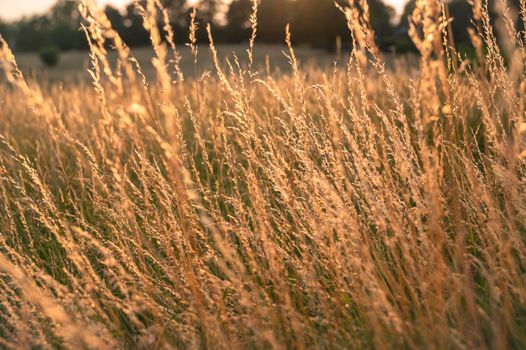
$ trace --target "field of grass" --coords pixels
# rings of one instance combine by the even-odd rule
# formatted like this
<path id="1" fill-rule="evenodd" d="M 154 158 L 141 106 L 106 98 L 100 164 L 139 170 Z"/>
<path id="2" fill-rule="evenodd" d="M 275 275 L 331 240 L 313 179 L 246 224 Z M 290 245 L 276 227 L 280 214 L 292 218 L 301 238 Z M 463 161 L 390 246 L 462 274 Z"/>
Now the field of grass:
<path id="1" fill-rule="evenodd" d="M 1 42 L 0 129 L 0 349 L 238 349 L 341 349 L 525 349 L 526 343 L 526 52 L 524 32 L 517 35 L 506 10 L 491 29 L 487 12 L 478 0 L 474 2 L 474 21 L 480 28 L 472 37 L 478 56 L 475 61 L 456 58 L 438 0 L 417 1 L 410 34 L 421 53 L 417 68 L 406 59 L 384 56 L 375 46 L 367 14 L 351 8 L 344 11 L 356 42 L 352 53 L 338 64 L 302 64 L 284 32 L 288 68 L 274 69 L 280 59 L 273 47 L 271 63 L 265 65 L 266 46 L 253 48 L 253 39 L 238 53 L 240 60 L 224 60 L 224 49 L 198 47 L 192 34 L 180 60 L 170 42 L 170 27 L 165 23 L 168 42 L 161 42 L 155 23 L 160 9 L 156 0 L 148 0 L 143 19 L 151 34 L 154 59 L 148 73 L 141 67 L 147 56 L 137 60 L 109 26 L 102 12 L 88 5 L 80 6 L 91 41 L 88 83 L 84 79 L 58 84 L 25 76 L 5 42 Z M 35 66 L 30 56 L 21 58 L 25 67 Z M 252 15 L 253 38 L 257 36 L 257 23 Z"/>

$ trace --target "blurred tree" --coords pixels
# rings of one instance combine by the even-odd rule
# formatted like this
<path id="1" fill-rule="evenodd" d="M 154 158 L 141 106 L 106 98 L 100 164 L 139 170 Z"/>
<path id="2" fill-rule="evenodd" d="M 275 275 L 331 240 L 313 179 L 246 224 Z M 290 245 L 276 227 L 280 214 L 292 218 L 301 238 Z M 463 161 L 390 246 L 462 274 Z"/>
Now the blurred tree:
<path id="1" fill-rule="evenodd" d="M 333 48 L 337 36 L 341 37 L 344 42 L 350 41 L 350 35 L 345 18 L 336 7 L 333 0 L 297 0 L 294 5 L 296 9 L 294 13 L 293 29 L 296 34 L 299 42 L 307 42 L 319 47 Z M 393 27 L 392 23 L 392 19 L 395 13 L 393 8 L 387 5 L 381 0 L 368 0 L 372 28 L 374 29 L 377 40 L 381 41 L 385 37 L 391 35 Z M 345 7 L 348 2 L 341 0 L 336 0 L 340 5 Z M 357 1 L 354 6 L 359 6 Z"/>
<path id="2" fill-rule="evenodd" d="M 18 51 L 33 51 L 38 50 L 42 47 L 50 44 L 48 19 L 41 17 L 35 17 L 25 18 L 17 22 L 12 25 L 12 39 L 15 45 L 14 45 Z"/>
<path id="3" fill-rule="evenodd" d="M 408 18 L 413 12 L 415 8 L 415 0 L 410 0 L 405 4 L 404 9 L 402 15 L 401 14 L 400 20 L 398 26 L 401 30 L 405 30 L 407 33 L 407 31 L 409 27 L 408 22 Z"/>
<path id="4" fill-rule="evenodd" d="M 467 1 L 463 0 L 454 0 L 448 3 L 449 16 L 453 18 L 453 20 L 451 23 L 452 32 L 455 42 L 460 43 L 465 43 L 469 42 L 469 36 L 467 32 L 468 25 L 471 26 L 472 12 L 472 7 Z"/>
<path id="5" fill-rule="evenodd" d="M 112 26 L 113 30 L 114 29 L 123 37 L 127 27 L 126 28 L 125 22 L 125 18 L 118 9 L 115 8 L 110 5 L 107 5 L 104 10 L 105 14 L 110 22 Z"/>
<path id="6" fill-rule="evenodd" d="M 469 36 L 467 32 L 468 27 L 472 26 L 472 8 L 468 1 L 464 0 L 452 0 L 447 2 L 449 15 L 453 20 L 451 23 L 452 32 L 455 43 L 462 45 L 466 45 L 469 44 Z M 415 0 L 409 0 L 405 7 L 398 26 L 400 33 L 406 34 L 409 27 L 408 22 L 408 18 L 412 13 L 415 7 Z M 496 0 L 488 0 L 488 6 L 491 22 L 499 15 L 495 9 Z M 516 12 L 520 7 L 520 0 L 505 0 L 509 7 Z M 523 24 L 517 18 L 517 29 L 521 30 L 523 28 Z"/>
<path id="7" fill-rule="evenodd" d="M 286 25 L 291 19 L 291 13 L 293 9 L 291 1 L 285 0 L 261 0 L 258 12 L 258 39 L 263 42 L 282 43 L 284 42 L 285 34 L 284 35 Z"/>
<path id="8" fill-rule="evenodd" d="M 311 44 L 320 47 L 331 48 L 335 42 L 337 36 L 347 36 L 348 32 L 345 18 L 335 6 L 333 0 L 298 0 L 294 5 L 295 9 L 291 26 L 293 35 L 297 41 Z"/>
<path id="9" fill-rule="evenodd" d="M 121 32 L 119 32 L 121 37 L 127 45 L 132 46 L 142 46 L 150 44 L 149 36 L 143 26 L 142 22 L 142 18 L 137 11 L 133 4 L 129 4 L 126 8 L 125 13 L 122 19 L 122 25 L 120 28 Z M 118 17 L 114 14 L 112 14 L 113 19 L 117 21 Z"/>
<path id="10" fill-rule="evenodd" d="M 47 18 L 47 22 L 45 26 L 49 35 L 48 44 L 56 47 L 62 51 L 65 50 L 87 48 L 84 35 L 80 30 L 81 17 L 77 8 L 77 2 L 66 0 L 59 0 L 51 9 L 49 13 L 45 17 Z"/>
<path id="11" fill-rule="evenodd" d="M 123 40 L 130 46 L 139 46 L 150 45 L 150 41 L 149 36 L 143 26 L 143 21 L 141 16 L 133 4 L 128 4 L 123 15 L 115 9 L 107 9 L 107 15 L 113 25 L 115 21 L 114 27 L 118 32 Z M 166 10 L 167 9 L 170 22 L 174 31 L 176 41 L 182 42 L 186 39 L 186 35 L 179 35 L 186 32 L 188 6 L 186 6 L 186 0 L 160 0 Z M 163 21 L 161 12 L 159 10 L 157 19 L 160 33 L 163 33 Z M 145 0 L 140 0 L 141 6 L 146 7 Z M 122 22 L 122 24 L 117 23 Z"/>
<path id="12" fill-rule="evenodd" d="M 56 47 L 60 50 L 83 49 L 87 47 L 84 35 L 79 29 L 81 20 L 75 2 L 64 0 L 59 0 L 46 15 L 34 16 L 22 19 L 16 22 L 11 25 L 11 39 L 18 51 L 31 51 L 38 50 L 47 46 L 52 46 Z"/>
<path id="13" fill-rule="evenodd" d="M 454 38 L 457 43 L 460 43 L 469 40 L 467 33 L 467 28 L 470 24 L 472 13 L 471 6 L 466 0 L 455 0 L 448 2 L 448 6 L 450 17 L 453 17 L 452 28 Z M 409 0 L 406 4 L 402 15 L 400 19 L 399 28 L 401 33 L 407 33 L 409 26 L 408 20 L 415 8 L 415 0 Z"/>
<path id="14" fill-rule="evenodd" d="M 179 11 L 187 6 L 187 4 L 186 0 L 161 0 L 161 4 L 167 9 L 170 11 Z"/>
<path id="15" fill-rule="evenodd" d="M 189 8 L 187 0 L 161 0 L 162 5 L 168 10 L 169 15 L 172 26 L 181 28 L 187 25 L 186 17 Z"/>
<path id="16" fill-rule="evenodd" d="M 211 23 L 215 22 L 217 11 L 220 6 L 220 0 L 200 0 L 198 7 L 198 18 L 200 22 L 204 24 Z"/>
<path id="17" fill-rule="evenodd" d="M 77 10 L 78 3 L 74 1 L 68 0 L 58 0 L 46 16 L 53 21 L 58 21 L 68 23 L 75 27 L 80 24 L 80 15 L 78 9 Z"/>
<path id="18" fill-rule="evenodd" d="M 391 35 L 394 27 L 393 20 L 395 15 L 395 11 L 393 7 L 387 5 L 381 0 L 368 0 L 371 21 L 371 25 L 375 32 L 376 37 L 380 41 L 385 38 Z"/>
<path id="19" fill-rule="evenodd" d="M 10 39 L 11 32 L 11 28 L 9 24 L 0 19 L 0 34 L 5 40 L 9 41 Z"/>
<path id="20" fill-rule="evenodd" d="M 252 10 L 252 0 L 234 0 L 230 5 L 226 15 L 227 25 L 227 37 L 228 41 L 233 42 L 239 42 L 249 37 L 250 29 L 249 31 L 250 24 L 249 20 Z"/>
<path id="21" fill-rule="evenodd" d="M 336 41 L 336 37 L 340 36 L 344 42 L 351 40 L 344 16 L 334 7 L 334 0 L 260 0 L 258 15 L 258 41 L 277 43 L 283 43 L 285 25 L 290 22 L 294 42 L 307 43 L 318 47 L 333 48 Z M 76 1 L 59 0 L 47 15 L 26 18 L 10 26 L 10 30 L 1 29 L 5 32 L 9 32 L 18 49 L 23 51 L 36 50 L 45 45 L 53 45 L 62 50 L 85 48 L 86 44 L 83 34 L 79 29 L 81 19 L 76 8 Z M 201 30 L 197 33 L 200 41 L 206 41 L 206 33 L 203 29 L 208 21 L 214 23 L 214 36 L 217 42 L 228 40 L 238 42 L 248 37 L 250 32 L 248 20 L 251 12 L 252 0 L 234 0 L 226 12 L 222 12 L 223 0 L 203 0 L 199 3 L 198 16 Z M 107 16 L 115 28 L 129 46 L 149 45 L 149 38 L 142 24 L 142 18 L 131 3 L 122 13 L 109 5 L 105 10 Z M 392 18 L 394 11 L 380 0 L 368 0 L 369 4 L 372 26 L 380 42 L 393 33 Z M 183 42 L 187 39 L 188 14 L 189 8 L 187 0 L 160 0 L 169 11 L 170 19 L 175 30 L 176 41 Z M 221 21 L 215 21 L 223 15 L 227 25 L 221 25 Z M 345 6 L 346 0 L 336 0 Z M 162 27 L 160 16 L 158 25 Z"/>

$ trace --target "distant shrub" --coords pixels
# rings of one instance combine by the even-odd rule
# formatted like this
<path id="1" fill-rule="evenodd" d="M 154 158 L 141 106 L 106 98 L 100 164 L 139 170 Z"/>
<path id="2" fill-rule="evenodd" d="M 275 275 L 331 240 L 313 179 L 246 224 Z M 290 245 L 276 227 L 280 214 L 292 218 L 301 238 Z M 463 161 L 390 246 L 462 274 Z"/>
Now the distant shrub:
<path id="1" fill-rule="evenodd" d="M 57 65 L 59 61 L 60 57 L 60 52 L 58 48 L 54 46 L 48 46 L 41 48 L 39 54 L 41 61 L 48 67 L 53 67 Z"/>

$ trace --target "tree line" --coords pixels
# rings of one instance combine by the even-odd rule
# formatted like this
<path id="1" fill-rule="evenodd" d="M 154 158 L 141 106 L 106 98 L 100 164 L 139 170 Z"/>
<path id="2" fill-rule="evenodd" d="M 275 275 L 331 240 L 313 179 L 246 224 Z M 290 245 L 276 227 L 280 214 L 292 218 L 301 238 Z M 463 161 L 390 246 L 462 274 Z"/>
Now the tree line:
<path id="1" fill-rule="evenodd" d="M 333 0 L 260 0 L 258 10 L 258 42 L 282 43 L 284 39 L 284 26 L 290 22 L 295 43 L 309 45 L 330 50 L 334 49 L 338 37 L 344 45 L 350 45 L 351 39 L 345 18 L 336 7 Z M 62 51 L 86 49 L 87 43 L 84 34 L 80 30 L 81 19 L 77 9 L 76 1 L 60 0 L 47 13 L 42 15 L 27 17 L 11 23 L 0 21 L 0 32 L 16 51 L 34 51 L 46 46 L 53 46 Z M 207 42 L 204 23 L 212 23 L 215 38 L 218 43 L 237 43 L 247 39 L 250 35 L 250 26 L 249 19 L 252 9 L 252 0 L 233 0 L 225 10 L 223 0 L 201 0 L 198 6 L 198 20 L 201 24 L 198 39 L 202 42 Z M 409 1 L 399 21 L 395 20 L 395 10 L 381 0 L 368 0 L 371 22 L 380 48 L 387 50 L 405 51 L 414 49 L 407 35 L 407 17 L 414 7 L 414 0 Z M 108 5 L 104 10 L 113 27 L 130 47 L 149 45 L 149 37 L 142 24 L 142 19 L 135 6 L 131 3 L 122 11 Z M 192 9 L 186 0 L 160 0 L 169 11 L 176 35 L 175 40 L 181 44 L 187 41 L 189 18 Z M 468 41 L 467 28 L 470 24 L 471 7 L 466 0 L 453 0 L 448 2 L 449 12 L 454 19 L 452 23 L 452 31 L 456 42 L 460 44 Z M 344 0 L 335 0 L 342 5 L 346 5 Z"/>

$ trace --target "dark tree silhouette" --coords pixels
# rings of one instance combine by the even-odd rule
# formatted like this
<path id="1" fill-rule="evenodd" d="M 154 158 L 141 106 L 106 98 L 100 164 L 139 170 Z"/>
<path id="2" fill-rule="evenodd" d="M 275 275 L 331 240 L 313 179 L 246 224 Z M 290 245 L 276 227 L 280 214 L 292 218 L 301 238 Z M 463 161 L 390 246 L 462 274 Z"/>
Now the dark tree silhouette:
<path id="1" fill-rule="evenodd" d="M 284 42 L 284 33 L 286 24 L 290 21 L 291 3 L 287 0 L 261 0 L 258 12 L 258 40 L 264 42 L 280 43 Z"/>
<path id="2" fill-rule="evenodd" d="M 391 35 L 393 30 L 394 26 L 392 21 L 395 15 L 395 11 L 393 7 L 387 5 L 381 0 L 368 0 L 371 21 L 371 25 L 375 32 L 376 37 L 381 41 L 382 38 L 385 38 Z"/>
<path id="3" fill-rule="evenodd" d="M 451 25 L 454 39 L 457 44 L 465 44 L 469 42 L 469 36 L 467 32 L 467 27 L 473 27 L 472 22 L 472 6 L 465 0 L 454 0 L 447 2 L 449 16 L 453 19 Z M 410 0 L 406 5 L 404 9 L 403 14 L 400 19 L 399 28 L 399 32 L 407 32 L 408 27 L 408 18 L 412 13 L 415 7 L 415 0 Z M 494 21 L 499 15 L 495 8 L 496 0 L 488 0 L 488 8 L 491 21 Z M 508 0 L 507 3 L 515 12 L 520 8 L 520 0 Z M 521 21 L 517 20 L 517 25 L 519 30 L 524 27 Z"/>
<path id="4" fill-rule="evenodd" d="M 83 33 L 79 30 L 80 26 L 80 16 L 77 10 L 75 3 L 67 0 L 59 0 L 46 15 L 27 17 L 9 25 L 8 30 L 11 44 L 19 51 L 37 51 L 44 47 L 52 46 L 62 50 L 79 49 L 83 49 L 87 47 Z"/>
<path id="5" fill-rule="evenodd" d="M 252 0 L 234 0 L 230 5 L 226 15 L 227 25 L 227 37 L 228 41 L 233 42 L 238 42 L 244 39 L 248 38 L 250 32 L 249 27 L 250 25 L 249 20 L 252 10 Z"/>
<path id="6" fill-rule="evenodd" d="M 7 23 L 0 19 L 0 34 L 5 40 L 9 40 L 11 35 L 11 29 L 8 23 Z"/>
<path id="7" fill-rule="evenodd" d="M 257 42 L 284 43 L 284 27 L 290 22 L 294 42 L 332 49 L 338 36 L 348 43 L 350 36 L 344 16 L 335 8 L 333 0 L 260 0 L 258 15 L 258 31 Z M 45 15 L 25 18 L 13 24 L 0 26 L 1 32 L 9 34 L 10 42 L 20 51 L 38 50 L 44 46 L 55 46 L 62 50 L 85 48 L 87 47 L 84 35 L 79 29 L 81 20 L 74 1 L 61 0 Z M 252 8 L 252 0 L 234 0 L 226 12 L 218 15 L 218 11 L 223 10 L 222 0 L 203 0 L 199 3 L 198 18 L 201 28 L 198 33 L 198 40 L 207 41 L 206 33 L 203 29 L 208 22 L 213 24 L 214 38 L 219 43 L 227 41 L 236 42 L 248 39 L 250 32 L 249 18 Z M 112 25 L 129 46 L 149 45 L 148 33 L 144 30 L 141 17 L 131 3 L 122 12 L 111 6 L 105 7 L 105 12 Z M 189 8 L 187 0 L 160 0 L 168 10 L 172 25 L 176 32 L 175 39 L 179 42 L 183 42 L 187 39 L 188 28 Z M 385 36 L 392 35 L 391 19 L 394 12 L 380 0 L 369 0 L 372 25 L 380 41 Z M 215 19 L 226 18 L 226 24 Z M 162 27 L 162 22 L 159 14 L 159 26 Z M 146 0 L 140 0 L 142 4 Z"/>
<path id="8" fill-rule="evenodd" d="M 345 42 L 350 40 L 350 36 L 345 17 L 336 7 L 333 0 L 297 0 L 295 4 L 294 20 L 293 23 L 299 41 L 310 43 L 316 46 L 332 48 L 338 36 Z M 394 9 L 380 0 L 368 0 L 371 21 L 371 25 L 375 32 L 376 36 L 379 41 L 386 36 L 391 35 L 393 26 L 392 21 L 394 14 Z M 336 0 L 341 6 L 345 6 L 348 2 L 341 0 Z"/>
<path id="9" fill-rule="evenodd" d="M 120 11 L 113 7 L 109 5 L 107 5 L 104 10 L 105 14 L 111 23 L 112 27 L 120 34 L 122 34 L 126 31 L 125 18 L 121 13 Z"/>
<path id="10" fill-rule="evenodd" d="M 220 5 L 220 1 L 218 0 L 202 0 L 199 2 L 198 11 L 198 18 L 199 22 L 204 23 L 211 23 L 215 22 L 215 17 L 217 13 L 218 9 Z"/>
<path id="11" fill-rule="evenodd" d="M 398 27 L 402 30 L 403 30 L 407 31 L 409 27 L 408 21 L 408 17 L 412 14 L 415 8 L 415 0 L 410 0 L 405 4 L 404 9 L 402 15 L 401 15 Z"/>

